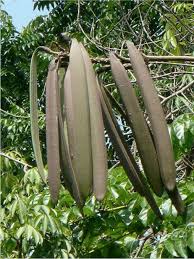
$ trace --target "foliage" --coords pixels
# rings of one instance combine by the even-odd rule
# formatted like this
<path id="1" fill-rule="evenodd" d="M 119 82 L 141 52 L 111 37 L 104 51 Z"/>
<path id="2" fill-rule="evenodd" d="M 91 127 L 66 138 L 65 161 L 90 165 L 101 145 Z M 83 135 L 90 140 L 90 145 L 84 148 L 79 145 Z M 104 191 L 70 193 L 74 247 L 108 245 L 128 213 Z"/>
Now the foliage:
<path id="1" fill-rule="evenodd" d="M 193 249 L 194 213 L 193 192 L 194 194 L 194 173 L 187 181 L 183 180 L 179 184 L 181 194 L 185 201 L 188 207 L 187 215 L 183 218 L 176 216 L 176 212 L 169 199 L 156 198 L 165 217 L 162 223 L 155 216 L 143 198 L 133 191 L 122 168 L 118 167 L 112 170 L 109 175 L 107 195 L 103 204 L 99 204 L 93 197 L 88 200 L 84 209 L 84 216 L 82 216 L 68 192 L 62 186 L 61 189 L 59 202 L 55 208 L 52 207 L 48 188 L 43 185 L 36 168 L 31 168 L 26 171 L 24 175 L 19 178 L 13 175 L 13 169 L 21 171 L 21 168 L 13 162 L 9 162 L 8 166 L 6 159 L 2 159 L 2 164 L 4 173 L 2 177 L 3 192 L 5 196 L 3 198 L 3 205 L 1 212 L 2 228 L 1 226 L 2 257 L 65 257 L 69 256 L 90 257 L 122 257 L 135 256 L 138 250 L 138 246 L 149 236 L 149 238 L 141 255 L 145 257 L 152 255 L 155 256 L 159 254 L 163 257 L 179 256 L 184 257 L 192 254 Z M 175 245 L 179 241 L 179 246 Z"/>
<path id="2" fill-rule="evenodd" d="M 172 140 L 174 146 L 173 147 L 175 155 L 176 160 L 180 159 L 180 158 L 182 155 L 187 153 L 192 150 L 192 149 L 194 145 L 194 115 L 185 113 L 186 114 L 181 115 L 175 119 L 171 125 L 170 126 L 170 133 Z"/>
<path id="3" fill-rule="evenodd" d="M 163 106 L 169 129 L 176 159 L 178 187 L 187 207 L 187 214 L 183 217 L 177 217 L 176 212 L 166 194 L 156 199 L 165 218 L 161 223 L 154 215 L 145 200 L 133 190 L 122 168 L 118 166 L 109 172 L 108 191 L 105 200 L 100 204 L 92 197 L 88 200 L 82 216 L 68 192 L 61 186 L 60 201 L 55 208 L 51 205 L 48 187 L 43 185 L 37 172 L 35 165 L 30 133 L 29 110 L 29 66 L 32 53 L 38 45 L 45 45 L 59 52 L 56 42 L 68 50 L 60 35 L 61 31 L 82 41 L 93 57 L 104 57 L 111 50 L 122 56 L 127 55 L 123 42 L 127 39 L 131 40 L 147 55 L 193 55 L 193 33 L 190 28 L 194 27 L 193 10 L 193 4 L 180 1 L 132 1 L 67 1 L 56 1 L 35 1 L 34 8 L 42 9 L 47 8 L 50 12 L 48 16 L 40 16 L 31 21 L 21 32 L 17 32 L 12 22 L 12 18 L 5 11 L 1 10 L 1 22 L 2 26 L 1 37 L 2 55 L 1 60 L 2 96 L 1 119 L 2 130 L 1 183 L 1 200 L 2 198 L 0 235 L 1 241 L 1 256 L 13 258 L 32 257 L 53 257 L 57 258 L 78 257 L 133 257 L 137 256 L 148 257 L 194 257 L 194 170 L 190 169 L 190 174 L 186 179 L 185 174 L 189 165 L 192 169 L 193 157 L 194 122 L 193 87 L 187 88 L 183 91 L 179 91 L 189 84 L 194 80 L 193 71 L 193 63 L 153 61 L 149 63 L 149 68 L 154 80 Z M 51 57 L 47 54 L 40 54 L 38 81 L 40 134 L 43 154 L 45 156 L 45 104 L 44 89 L 46 68 Z M 106 64 L 96 63 L 94 68 L 101 69 L 100 76 L 106 86 L 121 106 L 120 100 Z M 130 147 L 139 163 L 139 158 L 135 151 L 135 144 L 132 138 L 130 129 L 126 125 L 125 121 L 115 107 L 115 113 Z M 114 166 L 118 159 L 107 137 L 109 166 Z M 129 76 L 138 95 L 139 90 L 129 69 Z M 139 101 L 143 104 L 140 96 Z"/>

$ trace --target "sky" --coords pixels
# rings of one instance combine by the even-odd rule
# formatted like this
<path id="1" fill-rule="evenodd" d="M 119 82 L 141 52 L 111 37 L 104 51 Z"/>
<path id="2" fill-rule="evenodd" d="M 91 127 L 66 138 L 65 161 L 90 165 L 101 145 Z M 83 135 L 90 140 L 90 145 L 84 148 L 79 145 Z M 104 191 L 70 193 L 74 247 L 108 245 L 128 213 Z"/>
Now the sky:
<path id="1" fill-rule="evenodd" d="M 46 9 L 43 11 L 38 11 L 38 9 L 34 11 L 33 10 L 33 0 L 4 0 L 4 4 L 1 8 L 8 12 L 8 14 L 12 16 L 14 26 L 16 27 L 16 30 L 21 31 L 22 27 L 27 25 L 31 20 L 37 16 L 42 15 L 48 14 L 48 12 Z"/>

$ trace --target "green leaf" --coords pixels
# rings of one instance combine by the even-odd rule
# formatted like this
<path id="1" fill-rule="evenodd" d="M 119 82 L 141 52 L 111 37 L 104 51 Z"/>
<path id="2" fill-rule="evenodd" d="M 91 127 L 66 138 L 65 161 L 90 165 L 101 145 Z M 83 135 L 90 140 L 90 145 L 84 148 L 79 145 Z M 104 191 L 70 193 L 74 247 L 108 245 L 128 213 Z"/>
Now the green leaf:
<path id="1" fill-rule="evenodd" d="M 14 238 L 10 238 L 6 240 L 4 240 L 3 245 L 1 248 L 4 247 L 6 247 L 7 256 L 8 255 L 12 253 L 14 249 L 16 249 L 17 244 L 17 240 L 13 239 Z M 0 251 L 3 252 L 3 250 Z"/>
<path id="2" fill-rule="evenodd" d="M 190 231 L 189 229 L 188 235 L 187 244 L 189 248 L 190 248 L 193 253 L 194 251 L 194 229 L 193 227 Z"/>
<path id="3" fill-rule="evenodd" d="M 16 233 L 16 238 L 19 239 L 22 234 L 23 234 L 25 230 L 25 226 L 23 226 L 19 228 Z"/>
<path id="4" fill-rule="evenodd" d="M 33 227 L 29 225 L 26 225 L 25 233 L 26 235 L 26 239 L 29 240 L 30 240 L 31 236 L 32 238 Z"/>
<path id="5" fill-rule="evenodd" d="M 25 173 L 24 178 L 24 183 L 27 184 L 25 183 L 29 182 L 33 184 L 40 184 L 41 182 L 41 178 L 37 170 L 37 168 L 34 168 L 30 169 Z"/>
<path id="6" fill-rule="evenodd" d="M 119 195 L 115 188 L 113 187 L 111 187 L 111 192 L 114 198 L 116 199 L 120 196 Z"/>
<path id="7" fill-rule="evenodd" d="M 50 212 L 50 210 L 47 206 L 43 205 L 41 205 L 40 208 L 44 213 L 48 216 Z"/>
<path id="8" fill-rule="evenodd" d="M 172 240 L 168 239 L 169 240 L 164 241 L 164 246 L 168 252 L 172 255 L 176 257 L 178 257 L 178 255 L 175 249 L 174 244 Z"/>
<path id="9" fill-rule="evenodd" d="M 3 222 L 5 215 L 5 209 L 4 208 L 0 208 L 0 222 Z"/>
<path id="10" fill-rule="evenodd" d="M 63 249 L 61 250 L 62 258 L 67 259 L 69 258 L 68 253 Z"/>
<path id="11" fill-rule="evenodd" d="M 184 114 L 175 119 L 171 125 L 171 129 L 169 132 L 171 136 L 171 139 L 173 143 L 173 148 L 175 152 L 177 160 L 178 158 L 179 160 L 180 153 L 184 154 L 191 150 L 192 146 L 193 148 L 194 140 L 194 115 L 190 114 Z M 176 155 L 179 153 L 179 156 Z"/>
<path id="12" fill-rule="evenodd" d="M 124 244 L 127 249 L 127 250 L 130 254 L 137 248 L 139 244 L 139 240 L 138 240 L 135 238 L 131 236 L 126 236 L 128 237 L 124 238 Z"/>
<path id="13" fill-rule="evenodd" d="M 70 243 L 66 240 L 65 239 L 66 247 L 69 254 L 71 250 L 71 246 Z"/>
<path id="14" fill-rule="evenodd" d="M 10 210 L 12 218 L 13 217 L 15 213 L 18 202 L 17 200 L 14 200 L 12 204 Z"/>
<path id="15" fill-rule="evenodd" d="M 150 259 L 153 259 L 158 258 L 157 254 L 157 250 L 153 250 L 150 256 Z"/>
<path id="16" fill-rule="evenodd" d="M 26 214 L 26 207 L 23 201 L 19 196 L 18 198 L 18 202 L 19 212 L 18 210 L 19 217 L 21 224 L 24 224 L 25 220 L 24 222 L 24 218 Z"/>
<path id="17" fill-rule="evenodd" d="M 180 256 L 184 258 L 188 258 L 186 247 L 185 240 L 184 240 L 180 238 L 178 239 L 176 239 L 174 244 L 175 246 L 175 248 L 177 252 Z"/>
<path id="18" fill-rule="evenodd" d="M 170 39 L 170 41 L 173 47 L 176 48 L 177 46 L 177 41 L 174 35 L 172 35 Z"/>
<path id="19" fill-rule="evenodd" d="M 37 230 L 33 228 L 32 234 L 34 238 L 36 245 L 39 243 L 41 244 L 43 241 L 43 239 L 41 235 Z"/>
<path id="20" fill-rule="evenodd" d="M 172 204 L 170 200 L 170 199 L 167 200 L 162 203 L 162 212 L 165 214 L 163 215 L 168 215 L 172 213 Z"/>
<path id="21" fill-rule="evenodd" d="M 56 230 L 56 226 L 53 219 L 48 215 L 48 218 L 50 225 L 52 233 L 55 233 L 57 229 Z"/>
<path id="22" fill-rule="evenodd" d="M 192 222 L 194 222 L 194 202 L 190 204 L 189 204 L 187 208 L 187 212 L 186 219 L 187 223 Z"/>
<path id="23" fill-rule="evenodd" d="M 47 229 L 48 223 L 48 219 L 46 215 L 44 215 L 43 224 L 42 222 L 43 226 L 42 224 L 43 234 L 45 235 Z"/>
<path id="24" fill-rule="evenodd" d="M 36 245 L 39 243 L 39 237 L 38 233 L 34 228 L 33 231 L 33 235 Z"/>
<path id="25" fill-rule="evenodd" d="M 35 223 L 35 227 L 37 227 L 42 219 L 43 219 L 44 215 L 40 215 L 36 218 Z"/>
<path id="26" fill-rule="evenodd" d="M 84 214 L 85 215 L 90 216 L 94 214 L 94 208 L 90 206 L 86 206 L 88 205 L 84 206 L 83 210 Z"/>
<path id="27" fill-rule="evenodd" d="M 75 259 L 75 256 L 74 255 L 70 253 L 69 256 L 70 259 Z"/>
<path id="28" fill-rule="evenodd" d="M 0 241 L 3 241 L 4 239 L 4 230 L 3 232 L 2 228 L 0 228 Z"/>

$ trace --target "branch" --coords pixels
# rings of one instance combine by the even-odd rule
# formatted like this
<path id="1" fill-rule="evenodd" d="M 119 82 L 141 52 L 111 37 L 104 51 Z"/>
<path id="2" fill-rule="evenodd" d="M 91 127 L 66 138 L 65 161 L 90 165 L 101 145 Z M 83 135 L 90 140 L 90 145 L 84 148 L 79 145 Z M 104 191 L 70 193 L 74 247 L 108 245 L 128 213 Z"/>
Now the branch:
<path id="1" fill-rule="evenodd" d="M 174 56 L 170 55 L 166 56 L 155 56 L 145 55 L 143 52 L 142 55 L 143 56 L 145 61 L 147 62 L 154 61 L 167 61 L 165 62 L 172 61 L 183 61 L 194 62 L 194 56 Z M 63 58 L 68 59 L 69 57 L 69 53 L 65 52 L 56 52 L 46 47 L 42 46 L 41 45 L 38 49 L 46 52 L 46 53 L 60 56 Z M 91 60 L 94 63 L 110 64 L 109 58 L 103 57 L 92 57 Z M 130 59 L 120 55 L 116 53 L 114 53 L 122 62 L 123 63 L 130 63 Z"/>
<path id="2" fill-rule="evenodd" d="M 143 238 L 141 245 L 140 245 L 138 250 L 136 254 L 135 253 L 135 258 L 138 258 L 143 249 L 145 243 L 153 234 L 154 233 L 150 233 L 150 234 Z"/>
<path id="3" fill-rule="evenodd" d="M 0 156 L 2 156 L 8 158 L 8 159 L 20 164 L 26 167 L 32 168 L 32 166 L 19 160 L 15 159 L 14 158 L 9 156 L 6 154 L 2 152 L 0 152 Z"/>
<path id="4" fill-rule="evenodd" d="M 106 71 L 110 70 L 111 66 L 109 65 L 105 65 L 103 66 L 98 69 L 97 70 L 98 75 L 99 74 Z M 133 68 L 131 67 L 133 66 L 129 63 L 127 63 L 125 64 L 122 65 L 126 68 L 125 69 Z"/>
<path id="5" fill-rule="evenodd" d="M 29 119 L 31 117 L 29 116 L 22 116 L 10 113 L 0 108 L 0 111 L 6 114 L 7 115 L 14 117 L 19 118 Z"/>
<path id="6" fill-rule="evenodd" d="M 182 63 L 168 62 L 167 60 L 165 61 L 154 61 L 153 63 L 149 63 L 153 65 L 154 64 L 160 64 L 171 65 L 175 66 L 173 65 L 183 66 L 194 67 L 194 63 Z M 185 61 L 187 61 L 186 58 Z M 151 60 L 150 62 L 152 62 Z"/>
<path id="7" fill-rule="evenodd" d="M 152 79 L 158 79 L 169 76 L 174 76 L 172 75 L 177 76 L 175 75 L 180 76 L 182 74 L 192 74 L 193 76 L 194 73 L 189 71 L 177 71 L 175 72 L 171 72 L 155 76 L 152 75 Z M 130 81 L 133 83 L 137 82 L 136 81 L 135 79 L 134 81 Z"/>
<path id="8" fill-rule="evenodd" d="M 143 54 L 142 54 L 145 60 L 150 61 L 193 61 L 194 63 L 194 56 L 169 56 L 171 55 L 167 56 L 151 56 Z"/>
<path id="9" fill-rule="evenodd" d="M 120 161 L 116 162 L 108 171 L 109 174 L 114 168 L 116 168 L 119 164 L 120 166 Z"/>
<path id="10" fill-rule="evenodd" d="M 187 85 L 181 89 L 175 92 L 171 95 L 165 98 L 161 103 L 162 104 L 163 104 L 169 100 L 169 99 L 173 98 L 173 97 L 178 95 L 179 94 L 183 93 L 185 90 L 194 85 L 194 81 L 191 82 Z"/>
<path id="11" fill-rule="evenodd" d="M 39 46 L 37 49 L 37 51 L 42 51 L 52 55 L 57 55 L 57 56 L 61 54 L 61 52 L 57 52 L 53 51 L 49 48 L 45 46 Z"/>
<path id="12" fill-rule="evenodd" d="M 128 207 L 129 205 L 130 204 L 125 204 L 127 205 L 124 205 L 117 207 L 109 209 L 102 209 L 98 211 L 102 212 L 111 212 L 124 209 Z"/>

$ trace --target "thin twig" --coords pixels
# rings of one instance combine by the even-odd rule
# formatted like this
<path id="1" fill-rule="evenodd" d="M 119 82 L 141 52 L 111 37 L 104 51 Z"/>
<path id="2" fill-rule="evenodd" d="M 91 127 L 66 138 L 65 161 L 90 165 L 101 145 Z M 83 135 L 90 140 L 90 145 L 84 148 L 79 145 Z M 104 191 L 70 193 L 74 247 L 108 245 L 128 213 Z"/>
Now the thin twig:
<path id="1" fill-rule="evenodd" d="M 109 209 L 103 209 L 105 210 L 102 209 L 98 211 L 102 212 L 111 212 L 123 209 L 127 208 L 129 205 L 130 204 L 125 204 L 127 205 L 121 205 L 123 206 L 116 207 Z"/>
<path id="2" fill-rule="evenodd" d="M 181 89 L 177 91 L 171 95 L 165 98 L 161 103 L 162 104 L 166 103 L 167 101 L 175 96 L 177 96 L 177 95 L 182 93 L 190 87 L 194 85 L 194 81 L 191 82 L 187 85 Z"/>
<path id="3" fill-rule="evenodd" d="M 43 51 L 49 54 L 53 55 L 57 55 L 57 56 L 61 54 L 61 52 L 56 52 L 45 46 L 40 46 L 36 49 L 42 51 Z"/>
<path id="4" fill-rule="evenodd" d="M 138 257 L 140 254 L 143 248 L 145 243 L 153 234 L 154 233 L 152 233 L 148 235 L 144 238 L 143 239 L 141 245 L 140 245 L 138 250 L 136 254 L 135 253 L 135 258 L 139 258 Z"/>
<path id="5" fill-rule="evenodd" d="M 168 62 L 166 58 L 166 61 L 153 61 L 155 62 L 151 61 L 149 62 L 153 62 L 149 64 L 153 65 L 158 64 L 173 65 L 182 66 L 194 67 L 194 63 L 189 63 L 191 64 L 187 63 L 180 63 L 172 62 Z M 189 61 L 185 59 L 184 61 Z"/>
<path id="6" fill-rule="evenodd" d="M 6 154 L 2 152 L 0 152 L 0 156 L 2 156 L 8 158 L 8 159 L 20 164 L 26 167 L 32 168 L 32 166 L 28 164 L 14 158 L 9 156 Z"/>
<path id="7" fill-rule="evenodd" d="M 172 55 L 164 56 L 153 56 L 142 54 L 146 60 L 151 61 L 193 61 L 194 63 L 194 56 L 170 56 Z"/>
<path id="8" fill-rule="evenodd" d="M 0 108 L 0 111 L 6 114 L 7 115 L 18 118 L 23 118 L 28 119 L 31 117 L 29 116 L 22 116 L 13 114 L 6 111 Z"/>
<path id="9" fill-rule="evenodd" d="M 108 171 L 108 174 L 110 172 L 120 164 L 120 161 L 116 162 Z"/>

